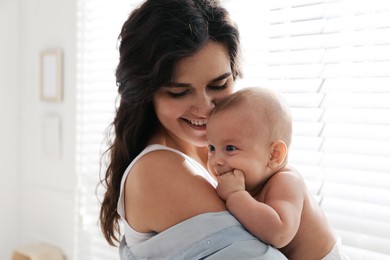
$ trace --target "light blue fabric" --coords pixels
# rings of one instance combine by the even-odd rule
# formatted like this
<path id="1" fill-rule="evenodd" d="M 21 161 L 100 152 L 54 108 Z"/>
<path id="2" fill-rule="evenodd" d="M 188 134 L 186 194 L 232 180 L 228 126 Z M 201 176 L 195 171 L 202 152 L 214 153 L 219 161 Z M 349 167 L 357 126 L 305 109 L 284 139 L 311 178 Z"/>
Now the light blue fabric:
<path id="1" fill-rule="evenodd" d="M 239 259 L 286 259 L 282 253 L 276 249 L 263 243 L 257 239 L 247 231 L 243 227 L 228 211 L 214 213 L 207 213 L 199 215 L 178 224 L 144 242 L 135 245 L 129 248 L 123 238 L 119 250 L 121 260 L 140 259 Z"/>

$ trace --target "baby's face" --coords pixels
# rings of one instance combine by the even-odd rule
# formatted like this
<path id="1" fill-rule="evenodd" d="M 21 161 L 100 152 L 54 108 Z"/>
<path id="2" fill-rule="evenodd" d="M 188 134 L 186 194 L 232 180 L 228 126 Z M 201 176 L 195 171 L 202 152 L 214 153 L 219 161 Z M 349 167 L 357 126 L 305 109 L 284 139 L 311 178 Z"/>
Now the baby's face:
<path id="1" fill-rule="evenodd" d="M 268 138 L 269 135 L 262 130 L 263 128 L 261 122 L 256 122 L 252 116 L 248 113 L 235 108 L 227 111 L 223 111 L 211 116 L 208 122 L 206 132 L 209 148 L 209 154 L 208 166 L 210 171 L 215 175 L 219 175 L 235 169 L 243 171 L 246 179 L 245 184 L 248 191 L 261 183 L 268 177 L 263 174 L 267 169 L 269 158 L 269 148 L 270 144 Z"/>

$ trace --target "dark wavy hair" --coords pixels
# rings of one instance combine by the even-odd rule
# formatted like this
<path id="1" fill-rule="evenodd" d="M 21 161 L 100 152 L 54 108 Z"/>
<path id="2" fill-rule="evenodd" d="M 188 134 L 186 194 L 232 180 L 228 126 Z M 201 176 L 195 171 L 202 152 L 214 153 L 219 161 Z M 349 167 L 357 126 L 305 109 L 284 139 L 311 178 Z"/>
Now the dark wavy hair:
<path id="1" fill-rule="evenodd" d="M 119 103 L 114 120 L 111 125 L 111 136 L 109 132 L 109 147 L 105 154 L 110 159 L 104 177 L 101 181 L 106 190 L 101 206 L 100 215 L 100 226 L 106 240 L 112 245 L 119 241 L 119 216 L 117 212 L 117 206 L 120 190 L 120 183 L 125 170 L 132 161 L 145 147 L 147 142 L 159 124 L 152 103 L 152 97 L 161 86 L 171 81 L 175 64 L 183 58 L 193 55 L 209 41 L 213 41 L 223 44 L 228 50 L 233 79 L 241 76 L 239 61 L 239 33 L 236 26 L 230 18 L 227 10 L 222 7 L 219 1 L 213 0 L 147 0 L 132 12 L 123 25 L 119 38 L 120 43 L 119 50 L 120 57 L 116 72 L 116 77 L 119 95 Z"/>

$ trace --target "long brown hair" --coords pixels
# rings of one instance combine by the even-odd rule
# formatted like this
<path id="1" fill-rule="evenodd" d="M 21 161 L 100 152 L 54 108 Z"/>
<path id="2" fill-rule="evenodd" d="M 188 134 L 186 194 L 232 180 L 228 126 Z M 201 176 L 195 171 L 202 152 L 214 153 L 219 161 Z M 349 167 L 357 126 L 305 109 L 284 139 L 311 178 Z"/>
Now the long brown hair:
<path id="1" fill-rule="evenodd" d="M 205 45 L 209 40 L 219 42 L 225 45 L 229 51 L 231 69 L 234 79 L 241 75 L 238 59 L 239 55 L 239 34 L 236 26 L 230 19 L 227 11 L 215 0 L 147 0 L 131 13 L 123 25 L 119 38 L 120 42 L 119 51 L 120 57 L 116 72 L 119 96 L 119 103 L 114 120 L 111 125 L 111 134 L 108 134 L 109 148 L 106 152 L 109 158 L 108 166 L 104 177 L 101 181 L 106 190 L 101 206 L 100 215 L 100 226 L 106 240 L 112 245 L 119 241 L 119 216 L 117 212 L 117 206 L 120 190 L 120 183 L 125 170 L 131 162 L 145 147 L 148 140 L 157 126 L 158 122 L 152 102 L 152 97 L 161 86 L 171 80 L 175 64 L 181 59 L 192 55 Z"/>

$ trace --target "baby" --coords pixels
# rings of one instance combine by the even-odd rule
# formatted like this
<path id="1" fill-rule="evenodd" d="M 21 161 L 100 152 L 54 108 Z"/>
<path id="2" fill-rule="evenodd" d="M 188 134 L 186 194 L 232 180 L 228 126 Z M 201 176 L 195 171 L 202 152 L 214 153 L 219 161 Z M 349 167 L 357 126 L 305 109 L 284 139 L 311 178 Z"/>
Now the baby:
<path id="1" fill-rule="evenodd" d="M 229 211 L 253 234 L 259 239 L 279 249 L 289 259 L 348 259 L 343 253 L 334 233 L 326 217 L 318 204 L 306 187 L 303 179 L 296 170 L 287 166 L 287 156 L 292 134 L 292 122 L 289 108 L 282 98 L 272 91 L 262 88 L 246 88 L 235 93 L 217 105 L 208 121 L 207 128 L 207 137 L 209 145 L 209 156 L 208 165 L 209 169 L 218 179 L 217 193 L 224 200 Z"/>

